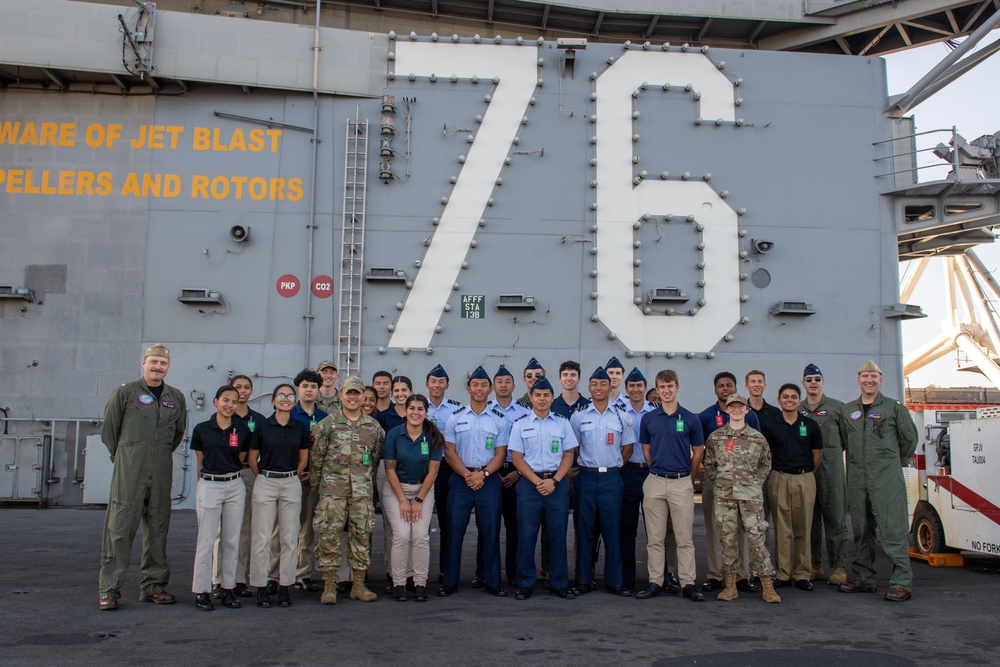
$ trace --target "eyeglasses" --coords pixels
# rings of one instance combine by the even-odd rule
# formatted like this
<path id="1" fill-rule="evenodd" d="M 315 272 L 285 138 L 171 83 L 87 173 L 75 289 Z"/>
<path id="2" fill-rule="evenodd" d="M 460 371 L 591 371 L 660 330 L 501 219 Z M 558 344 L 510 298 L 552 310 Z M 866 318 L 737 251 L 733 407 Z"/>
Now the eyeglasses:
<path id="1" fill-rule="evenodd" d="M 275 400 L 291 400 L 295 399 L 295 394 L 279 393 L 275 395 Z"/>
<path id="2" fill-rule="evenodd" d="M 539 378 L 544 377 L 544 373 L 525 373 L 524 376 L 526 379 Z"/>
<path id="3" fill-rule="evenodd" d="M 823 380 L 822 376 L 811 376 L 809 377 L 804 377 L 802 381 L 810 383 L 813 382 L 819 382 Z"/>

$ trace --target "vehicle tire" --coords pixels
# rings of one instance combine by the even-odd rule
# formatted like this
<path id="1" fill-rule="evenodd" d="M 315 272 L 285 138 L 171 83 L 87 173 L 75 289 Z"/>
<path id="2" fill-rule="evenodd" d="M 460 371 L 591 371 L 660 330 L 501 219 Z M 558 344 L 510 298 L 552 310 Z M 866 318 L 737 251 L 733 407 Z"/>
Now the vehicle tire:
<path id="1" fill-rule="evenodd" d="M 929 507 L 921 510 L 916 514 L 912 530 L 914 547 L 918 553 L 925 556 L 936 553 L 945 553 L 950 551 L 946 546 L 943 526 L 936 512 Z"/>

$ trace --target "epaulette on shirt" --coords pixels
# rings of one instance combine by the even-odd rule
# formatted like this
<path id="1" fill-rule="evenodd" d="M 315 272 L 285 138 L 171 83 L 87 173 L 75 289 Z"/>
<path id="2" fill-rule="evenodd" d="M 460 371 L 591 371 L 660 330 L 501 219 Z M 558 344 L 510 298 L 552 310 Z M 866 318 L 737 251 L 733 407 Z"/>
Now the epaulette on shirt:
<path id="1" fill-rule="evenodd" d="M 527 417 L 531 413 L 525 413 L 515 419 L 514 422 L 520 421 L 521 420 Z"/>
<path id="2" fill-rule="evenodd" d="M 447 403 L 452 405 L 461 407 L 463 405 L 460 403 L 452 399 L 446 399 Z"/>
<path id="3" fill-rule="evenodd" d="M 567 417 L 555 412 L 550 412 L 550 414 L 556 417 L 561 418 L 565 420 L 567 420 Z"/>
<path id="4" fill-rule="evenodd" d="M 490 407 L 490 411 L 494 414 L 502 419 L 505 419 L 505 415 L 494 407 Z"/>

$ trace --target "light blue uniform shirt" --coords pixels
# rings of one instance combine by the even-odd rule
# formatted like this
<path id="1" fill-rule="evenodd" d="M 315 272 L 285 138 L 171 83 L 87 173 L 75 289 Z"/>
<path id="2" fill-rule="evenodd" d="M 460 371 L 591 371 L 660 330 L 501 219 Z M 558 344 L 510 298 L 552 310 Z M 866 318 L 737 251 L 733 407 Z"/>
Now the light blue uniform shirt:
<path id="1" fill-rule="evenodd" d="M 512 426 L 509 443 L 509 451 L 522 452 L 525 460 L 530 469 L 537 472 L 555 472 L 560 466 L 564 452 L 579 447 L 578 442 L 569 421 L 565 418 L 551 412 L 543 420 L 532 410 L 526 415 L 516 420 Z"/>
<path id="2" fill-rule="evenodd" d="M 445 398 L 442 402 L 440 406 L 436 406 L 428 399 L 428 404 L 427 418 L 435 424 L 443 434 L 449 418 L 453 413 L 462 407 L 459 403 L 453 400 Z"/>
<path id="3" fill-rule="evenodd" d="M 495 399 L 491 399 L 487 406 L 503 414 L 506 420 L 506 427 L 507 435 L 509 436 L 513 422 L 520 417 L 532 411 L 513 400 L 512 399 L 510 404 L 506 409 L 499 405 Z M 506 456 L 506 462 L 511 463 L 512 459 L 509 447 Z"/>
<path id="4" fill-rule="evenodd" d="M 631 419 L 634 436 L 634 443 L 633 450 L 628 462 L 633 463 L 645 463 L 645 459 L 641 445 L 639 442 L 639 429 L 641 420 L 643 415 L 654 410 L 656 406 L 648 401 L 644 401 L 642 409 L 638 411 L 633 409 L 630 401 L 627 397 L 623 401 L 616 402 L 616 407 L 623 411 Z"/>
<path id="5" fill-rule="evenodd" d="M 503 414 L 487 406 L 478 416 L 470 406 L 462 406 L 449 417 L 444 433 L 446 442 L 455 444 L 457 454 L 467 468 L 484 467 L 494 458 L 496 447 L 506 447 L 508 443 L 508 431 Z"/>
<path id="6" fill-rule="evenodd" d="M 602 414 L 592 403 L 571 416 L 570 423 L 579 443 L 579 450 L 577 462 L 581 467 L 594 468 L 617 468 L 623 465 L 621 450 L 623 446 L 635 443 L 635 432 L 624 413 L 617 408 L 609 404 Z"/>

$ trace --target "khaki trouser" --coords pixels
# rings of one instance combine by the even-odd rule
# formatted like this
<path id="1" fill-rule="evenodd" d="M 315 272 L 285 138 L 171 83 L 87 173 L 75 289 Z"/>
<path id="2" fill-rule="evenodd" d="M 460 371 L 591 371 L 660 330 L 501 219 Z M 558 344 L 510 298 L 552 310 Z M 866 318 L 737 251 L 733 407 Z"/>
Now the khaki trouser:
<path id="1" fill-rule="evenodd" d="M 668 519 L 672 524 L 677 545 L 678 577 L 681 586 L 694 585 L 696 577 L 695 551 L 692 538 L 693 528 L 694 497 L 693 486 L 690 476 L 678 479 L 668 479 L 650 473 L 643 485 L 643 508 L 647 532 L 647 563 L 650 582 L 662 586 L 664 581 L 665 547 Z"/>
<path id="2" fill-rule="evenodd" d="M 722 580 L 723 576 L 722 559 L 722 541 L 718 530 L 715 503 L 714 486 L 707 474 L 703 477 L 702 496 L 702 509 L 705 523 L 706 533 L 708 570 L 707 577 L 711 579 Z M 750 572 L 750 560 L 747 536 L 741 521 L 738 528 L 739 557 L 738 562 L 738 579 L 748 579 Z"/>
<path id="3" fill-rule="evenodd" d="M 400 503 L 388 484 L 384 488 L 385 492 L 382 497 L 384 519 L 392 525 L 393 535 L 391 575 L 395 586 L 404 586 L 407 578 L 407 564 L 412 563 L 414 586 L 426 586 L 428 577 L 430 553 L 429 540 L 429 530 L 434 507 L 433 494 L 429 494 L 423 504 L 420 521 L 415 524 L 404 523 L 400 515 Z M 418 483 L 411 484 L 401 483 L 405 499 L 409 500 L 417 496 L 422 484 Z"/>
<path id="4" fill-rule="evenodd" d="M 198 534 L 193 574 L 192 593 L 208 593 L 212 586 L 213 554 L 216 537 L 221 535 L 219 553 L 214 559 L 221 570 L 221 586 L 225 589 L 232 589 L 235 585 L 240 533 L 243 517 L 246 494 L 246 488 L 240 477 L 227 481 L 198 480 L 196 490 L 196 511 L 198 526 Z"/>
<path id="5" fill-rule="evenodd" d="M 239 539 L 238 557 L 236 569 L 236 583 L 247 584 L 249 575 L 250 533 L 252 510 L 252 497 L 254 482 L 254 476 L 252 470 L 248 467 L 244 467 L 240 474 L 246 490 L 243 517 Z M 220 554 L 221 531 L 215 541 L 213 550 L 214 560 L 212 583 L 221 585 L 222 577 Z"/>
<path id="6" fill-rule="evenodd" d="M 251 567 L 251 586 L 266 587 L 268 578 L 268 551 L 272 534 L 276 527 L 280 536 L 280 567 L 278 579 L 280 585 L 289 586 L 295 583 L 296 557 L 296 548 L 299 531 L 299 517 L 302 499 L 302 484 L 296 476 L 285 478 L 268 478 L 261 474 L 255 481 L 253 501 Z"/>
<path id="7" fill-rule="evenodd" d="M 772 471 L 767 479 L 767 494 L 775 526 L 776 554 L 776 577 L 781 580 L 809 580 L 811 576 L 811 541 L 810 536 L 816 491 L 815 475 L 811 473 L 795 474 Z"/>

